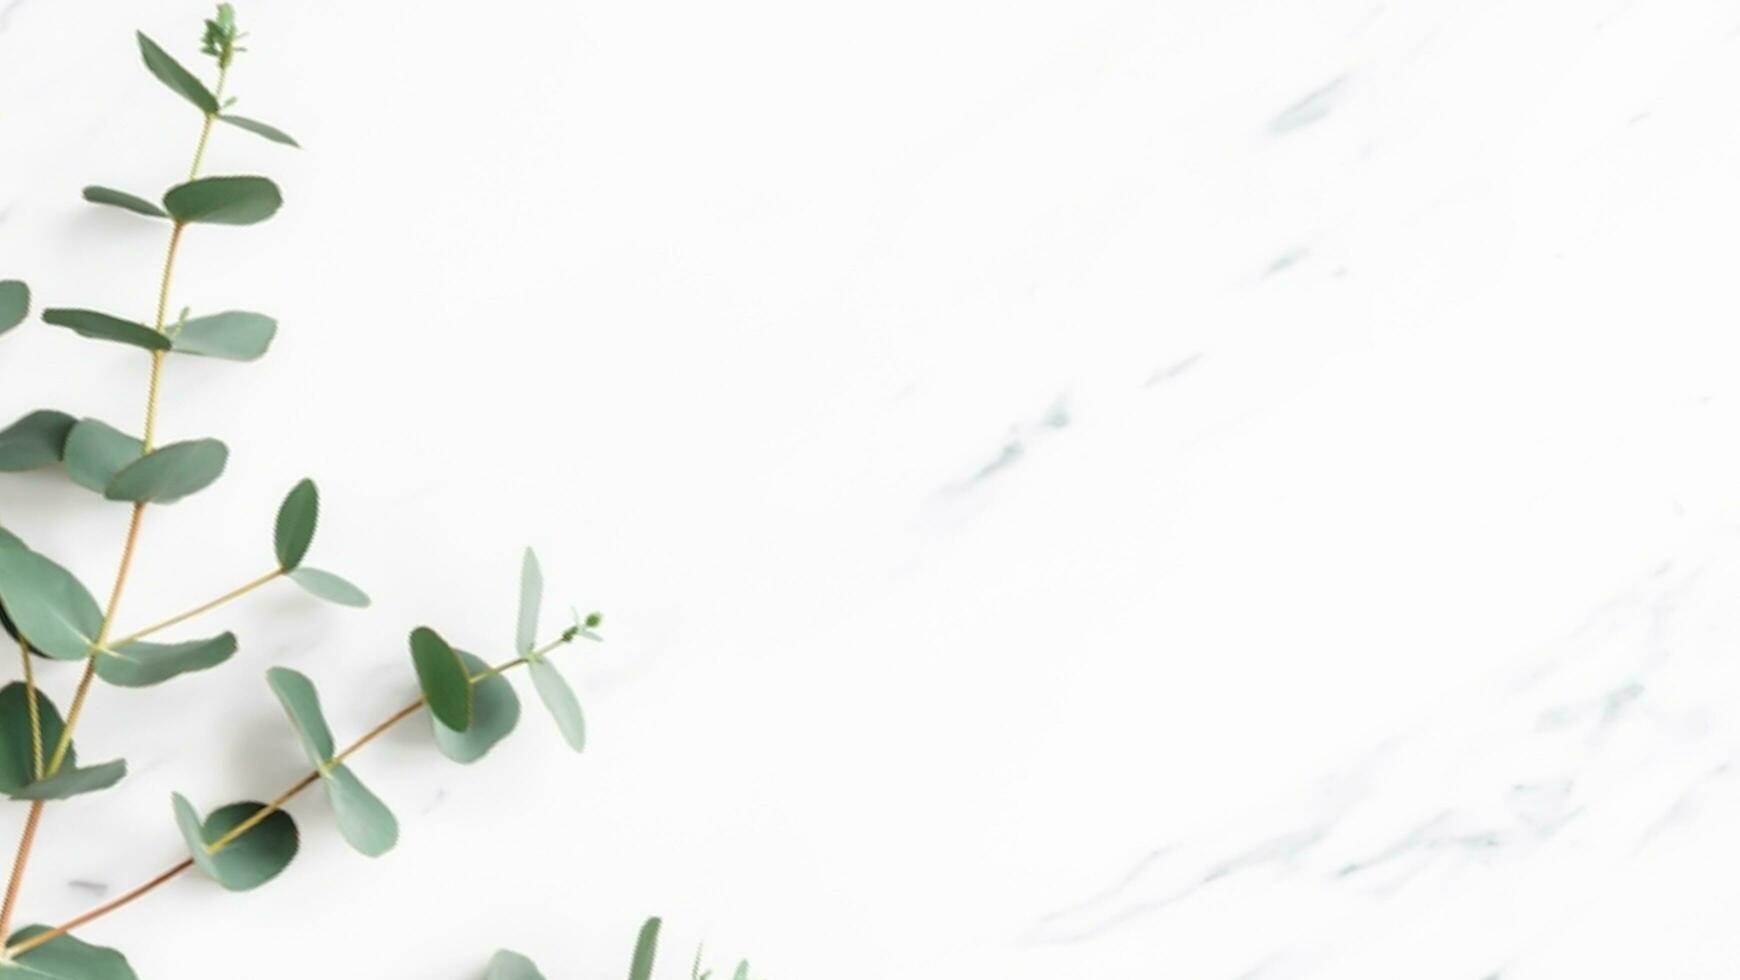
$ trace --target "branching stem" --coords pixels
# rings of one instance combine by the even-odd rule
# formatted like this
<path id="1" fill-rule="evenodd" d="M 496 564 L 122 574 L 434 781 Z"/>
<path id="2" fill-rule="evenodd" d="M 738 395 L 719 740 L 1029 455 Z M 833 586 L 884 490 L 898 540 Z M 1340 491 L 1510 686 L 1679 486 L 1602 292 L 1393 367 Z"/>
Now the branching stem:
<path id="1" fill-rule="evenodd" d="M 279 569 L 268 573 L 201 605 L 127 635 L 108 644 L 109 648 L 117 648 L 179 624 L 228 603 L 272 582 L 286 573 Z"/>

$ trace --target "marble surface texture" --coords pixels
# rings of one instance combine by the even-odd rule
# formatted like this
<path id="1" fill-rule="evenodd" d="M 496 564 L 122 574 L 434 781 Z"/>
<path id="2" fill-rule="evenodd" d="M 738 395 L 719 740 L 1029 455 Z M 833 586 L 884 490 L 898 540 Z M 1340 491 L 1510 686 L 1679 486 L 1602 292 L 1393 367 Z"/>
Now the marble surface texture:
<path id="1" fill-rule="evenodd" d="M 475 978 L 497 945 L 533 955 L 552 978 L 620 977 L 640 918 L 667 917 L 667 977 L 685 976 L 694 943 L 774 979 L 1574 980 L 1740 977 L 1740 714 L 1740 423 L 1732 237 L 1740 221 L 1740 4 L 1710 0 L 1176 0 L 468 4 L 259 0 L 240 7 L 252 48 L 233 76 L 238 108 L 296 133 L 302 152 L 220 130 L 207 169 L 273 175 L 288 203 L 268 225 L 188 236 L 173 303 L 271 312 L 283 327 L 262 364 L 172 363 L 161 422 L 166 437 L 219 436 L 235 453 L 213 489 L 148 516 L 122 626 L 158 619 L 263 571 L 273 508 L 291 482 L 312 474 L 326 495 L 317 558 L 370 588 L 376 606 L 355 614 L 277 589 L 211 617 L 244 638 L 234 662 L 150 692 L 97 689 L 80 742 L 132 762 L 125 783 L 50 809 L 23 898 L 26 920 L 59 921 L 178 858 L 169 793 L 211 804 L 275 792 L 303 767 L 261 672 L 290 664 L 321 683 L 340 739 L 362 732 L 412 691 L 404 633 L 421 622 L 491 656 L 509 645 L 519 549 L 538 546 L 556 602 L 606 611 L 608 643 L 570 656 L 593 736 L 575 757 L 537 710 L 483 765 L 449 764 L 408 724 L 355 761 L 404 822 L 399 848 L 375 861 L 347 851 L 319 799 L 297 802 L 304 854 L 278 882 L 240 897 L 187 878 L 86 930 L 152 978 Z M 0 0 L 0 276 L 28 279 L 43 303 L 149 314 L 163 230 L 78 200 L 84 183 L 161 189 L 185 172 L 198 121 L 139 67 L 131 31 L 143 28 L 192 61 L 200 2 Z M 5 414 L 49 405 L 126 424 L 143 408 L 140 358 L 35 325 L 0 346 Z M 94 584 L 112 575 L 126 514 L 46 473 L 0 479 L 4 519 Z"/>

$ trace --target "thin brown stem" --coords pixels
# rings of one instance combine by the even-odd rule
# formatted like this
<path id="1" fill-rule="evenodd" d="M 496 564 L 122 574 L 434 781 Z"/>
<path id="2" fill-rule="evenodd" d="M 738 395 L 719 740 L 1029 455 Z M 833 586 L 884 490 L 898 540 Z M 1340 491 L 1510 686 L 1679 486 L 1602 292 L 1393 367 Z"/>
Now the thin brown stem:
<path id="1" fill-rule="evenodd" d="M 257 578 L 206 603 L 111 642 L 109 646 L 118 648 L 201 615 L 249 593 L 271 582 L 285 574 L 283 570 L 278 569 Z"/>
<path id="2" fill-rule="evenodd" d="M 115 910 L 171 880 L 194 865 L 191 859 L 186 859 L 115 899 L 93 908 L 53 928 L 37 934 L 4 950 L 4 957 L 14 958 Z M 216 854 L 263 821 L 320 778 L 323 770 L 317 769 L 305 775 L 271 802 L 263 806 L 247 819 L 206 847 L 207 853 Z M 419 697 L 358 738 L 327 762 L 328 767 L 340 764 L 360 749 L 426 705 L 425 699 Z M 518 657 L 471 677 L 474 684 L 528 662 L 528 657 Z M 539 656 L 569 641 L 561 638 L 535 651 L 530 656 Z"/>
<path id="3" fill-rule="evenodd" d="M 39 825 L 44 805 L 42 801 L 38 800 L 31 803 L 23 832 L 16 852 L 11 875 L 8 882 L 3 903 L 0 907 L 0 935 L 8 934 L 21 886 L 24 872 Z"/>
<path id="4" fill-rule="evenodd" d="M 20 637 L 19 646 L 27 697 L 27 712 L 31 731 L 32 753 L 32 775 L 34 780 L 39 780 L 43 777 L 44 755 L 42 733 L 33 666 L 28 642 Z"/>

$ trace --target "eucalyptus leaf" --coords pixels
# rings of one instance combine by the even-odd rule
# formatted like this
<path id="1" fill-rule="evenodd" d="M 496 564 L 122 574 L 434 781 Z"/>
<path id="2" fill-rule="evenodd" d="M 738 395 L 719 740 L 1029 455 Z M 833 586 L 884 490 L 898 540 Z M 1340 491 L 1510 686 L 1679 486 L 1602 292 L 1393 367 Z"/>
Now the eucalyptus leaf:
<path id="1" fill-rule="evenodd" d="M 78 768 L 63 760 L 62 766 L 55 774 L 21 788 L 9 794 L 13 799 L 30 800 L 59 800 L 108 788 L 121 780 L 126 774 L 125 760 L 117 759 L 86 768 Z"/>
<path id="2" fill-rule="evenodd" d="M 286 571 L 295 570 L 302 563 L 318 525 L 319 495 L 313 480 L 305 478 L 294 486 L 284 499 L 277 514 L 274 530 L 274 546 L 280 569 Z"/>
<path id="3" fill-rule="evenodd" d="M 750 980 L 750 968 L 747 961 L 740 961 L 733 975 L 733 980 Z"/>
<path id="4" fill-rule="evenodd" d="M 0 689 L 0 792 L 10 796 L 37 780 L 37 756 L 30 723 L 28 688 L 23 682 L 13 682 Z M 36 703 L 41 735 L 42 762 L 45 766 L 65 728 L 58 709 L 46 695 L 37 690 Z M 70 746 L 63 760 L 63 768 L 76 766 L 76 751 Z"/>
<path id="5" fill-rule="evenodd" d="M 490 962 L 486 980 L 545 980 L 544 976 L 530 959 L 518 953 L 505 949 L 496 951 Z"/>
<path id="6" fill-rule="evenodd" d="M 304 675 L 290 668 L 274 667 L 267 671 L 268 682 L 285 710 L 313 767 L 322 770 L 335 753 L 334 740 L 320 705 L 318 694 L 312 682 Z"/>
<path id="7" fill-rule="evenodd" d="M 555 720 L 565 740 L 576 751 L 584 751 L 585 729 L 581 708 L 571 688 L 554 665 L 542 657 L 529 660 L 527 666 L 539 697 Z"/>
<path id="8" fill-rule="evenodd" d="M 114 949 L 88 944 L 69 934 L 62 934 L 18 956 L 10 962 L 0 962 L 0 980 L 139 980 L 122 953 Z M 10 947 L 51 930 L 47 925 L 30 925 L 15 932 L 7 941 Z"/>
<path id="9" fill-rule="evenodd" d="M 0 547 L 28 548 L 23 541 L 14 534 L 3 527 L 0 527 Z"/>
<path id="10" fill-rule="evenodd" d="M 365 786 L 347 766 L 341 764 L 326 768 L 322 774 L 328 797 L 335 812 L 341 833 L 352 847 L 367 856 L 377 857 L 389 851 L 396 843 L 398 835 L 397 821 L 388 807 Z"/>
<path id="11" fill-rule="evenodd" d="M 287 576 L 307 591 L 323 599 L 342 605 L 359 608 L 368 606 L 370 601 L 366 593 L 338 575 L 322 570 L 304 566 L 290 571 Z"/>
<path id="12" fill-rule="evenodd" d="M 418 681 L 431 714 L 446 727 L 462 732 L 470 728 L 472 715 L 472 688 L 465 665 L 457 653 L 437 632 L 427 627 L 418 627 L 410 633 L 410 647 Z"/>
<path id="13" fill-rule="evenodd" d="M 242 311 L 226 311 L 187 320 L 181 324 L 171 337 L 172 349 L 178 353 L 245 362 L 257 360 L 266 353 L 275 335 L 277 324 L 273 318 L 257 313 Z"/>
<path id="14" fill-rule="evenodd" d="M 83 337 L 120 343 L 151 351 L 168 351 L 172 346 L 168 337 L 143 324 L 91 310 L 63 308 L 51 308 L 42 311 L 41 318 L 48 324 L 69 329 Z"/>
<path id="15" fill-rule="evenodd" d="M 281 193 L 275 184 L 267 178 L 255 176 L 223 176 L 196 179 L 177 186 L 168 191 L 163 198 L 164 207 L 178 223 L 194 222 L 231 225 L 250 225 L 266 220 L 276 213 L 282 203 Z"/>
<path id="16" fill-rule="evenodd" d="M 246 117 L 227 113 L 217 116 L 220 120 L 278 143 L 299 148 L 299 144 L 286 133 L 279 129 L 263 122 Z"/>
<path id="17" fill-rule="evenodd" d="M 629 980 L 650 980 L 654 966 L 661 923 L 659 918 L 653 917 L 646 920 L 639 933 L 630 968 Z"/>
<path id="18" fill-rule="evenodd" d="M 89 653 L 102 626 L 103 614 L 93 597 L 71 573 L 40 553 L 19 548 L 0 548 L 0 599 L 13 623 L 35 649 L 54 659 L 79 661 Z"/>
<path id="19" fill-rule="evenodd" d="M 511 683 L 502 675 L 496 674 L 472 683 L 473 693 L 472 721 L 470 727 L 462 732 L 448 728 L 431 714 L 431 722 L 437 747 L 446 757 L 466 765 L 480 759 L 516 727 L 520 714 L 519 699 Z M 475 678 L 488 672 L 490 666 L 480 658 L 462 650 L 457 651 L 471 677 Z"/>
<path id="20" fill-rule="evenodd" d="M 530 652 L 536 644 L 539 615 L 542 600 L 543 582 L 540 564 L 533 550 L 528 547 L 523 554 L 515 645 L 515 652 L 522 655 Z"/>
<path id="21" fill-rule="evenodd" d="M 144 449 L 143 442 L 118 430 L 99 420 L 87 418 L 75 423 L 65 440 L 62 456 L 68 476 L 77 484 L 101 494 L 119 471 L 142 456 Z"/>
<path id="22" fill-rule="evenodd" d="M 65 441 L 76 422 L 73 416 L 61 411 L 44 409 L 31 412 L 0 431 L 0 472 L 19 472 L 47 466 L 61 459 Z"/>
<path id="23" fill-rule="evenodd" d="M 138 32 L 137 39 L 143 60 L 150 72 L 172 90 L 187 100 L 206 114 L 216 114 L 221 109 L 215 96 L 204 84 L 145 34 Z"/>
<path id="24" fill-rule="evenodd" d="M 184 673 L 208 669 L 228 660 L 237 650 L 237 639 L 233 633 L 226 632 L 216 637 L 175 643 L 157 643 L 141 640 L 132 642 L 118 648 L 99 652 L 95 664 L 96 674 L 105 681 L 118 686 L 134 688 L 158 684 Z"/>
<path id="25" fill-rule="evenodd" d="M 127 465 L 115 475 L 104 489 L 105 497 L 112 500 L 166 504 L 175 502 L 210 485 L 220 477 L 227 463 L 228 451 L 222 441 L 207 438 L 180 442 L 159 448 Z"/>
<path id="26" fill-rule="evenodd" d="M 207 847 L 253 816 L 267 805 L 252 801 L 229 804 L 216 810 L 201 824 L 192 805 L 177 793 L 173 798 L 177 823 L 196 867 L 227 890 L 239 892 L 259 887 L 276 876 L 291 863 L 299 850 L 299 834 L 292 816 L 284 810 L 276 810 L 215 853 L 208 852 Z"/>
<path id="27" fill-rule="evenodd" d="M 83 189 L 82 196 L 88 202 L 117 207 L 148 217 L 167 218 L 169 214 L 156 204 L 132 194 L 116 189 L 98 185 L 90 185 Z"/>
<path id="28" fill-rule="evenodd" d="M 29 289 L 24 282 L 13 280 L 0 281 L 0 334 L 7 332 L 23 321 L 27 317 L 29 306 Z"/>

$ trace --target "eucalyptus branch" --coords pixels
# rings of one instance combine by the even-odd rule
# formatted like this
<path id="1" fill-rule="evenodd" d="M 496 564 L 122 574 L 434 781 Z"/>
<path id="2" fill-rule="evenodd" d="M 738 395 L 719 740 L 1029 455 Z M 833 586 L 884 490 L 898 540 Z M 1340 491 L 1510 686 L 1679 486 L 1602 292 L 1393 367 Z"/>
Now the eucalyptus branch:
<path id="1" fill-rule="evenodd" d="M 122 647 L 168 628 L 178 625 L 235 600 L 286 575 L 284 569 L 275 569 L 205 603 L 127 635 L 108 644 L 114 647 Z"/>
<path id="2" fill-rule="evenodd" d="M 320 780 L 326 767 L 341 765 L 359 750 L 404 720 L 428 705 L 427 696 L 419 696 L 375 726 L 333 756 L 327 766 L 315 768 L 249 817 L 203 847 L 206 855 L 216 855 L 235 843 L 241 837 L 257 827 L 303 791 Z M 144 883 L 57 926 L 38 933 L 5 949 L 5 957 L 15 958 L 56 938 L 121 908 L 194 867 L 196 861 L 189 857 L 153 876 Z M 513 658 L 470 677 L 467 682 L 476 685 L 532 661 L 573 640 L 576 635 L 571 629 L 555 640 L 524 656 Z"/>

